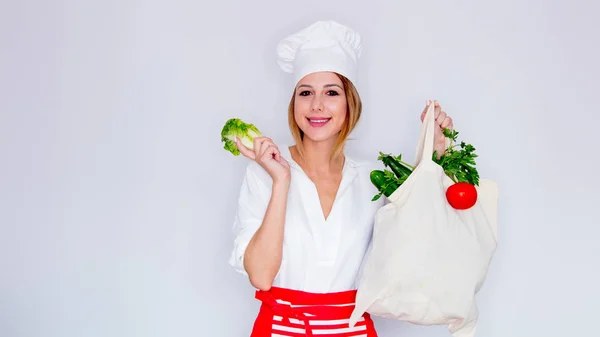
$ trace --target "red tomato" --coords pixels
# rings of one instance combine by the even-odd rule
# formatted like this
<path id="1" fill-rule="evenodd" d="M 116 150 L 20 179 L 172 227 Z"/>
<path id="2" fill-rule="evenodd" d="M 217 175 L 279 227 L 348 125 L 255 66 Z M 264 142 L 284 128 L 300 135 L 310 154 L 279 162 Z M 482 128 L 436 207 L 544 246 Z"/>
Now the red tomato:
<path id="1" fill-rule="evenodd" d="M 476 204 L 477 198 L 477 191 L 474 185 L 467 182 L 459 182 L 452 185 L 447 189 L 446 193 L 446 197 L 450 205 L 456 209 L 462 210 L 467 209 L 471 207 Z"/>

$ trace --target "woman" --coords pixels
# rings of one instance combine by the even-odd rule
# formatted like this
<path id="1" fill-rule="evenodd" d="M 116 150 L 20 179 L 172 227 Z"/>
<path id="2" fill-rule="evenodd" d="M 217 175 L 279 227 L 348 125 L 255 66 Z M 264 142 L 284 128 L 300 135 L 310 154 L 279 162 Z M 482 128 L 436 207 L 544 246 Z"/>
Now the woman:
<path id="1" fill-rule="evenodd" d="M 256 137 L 252 151 L 238 140 L 237 145 L 243 155 L 252 160 L 247 168 L 241 189 L 234 227 L 236 237 L 230 263 L 238 271 L 248 276 L 251 283 L 257 289 L 256 298 L 263 302 L 251 336 L 311 336 L 315 334 L 331 336 L 377 336 L 371 319 L 367 313 L 354 328 L 349 328 L 348 321 L 354 306 L 357 276 L 370 243 L 375 213 L 384 201 L 370 201 L 376 191 L 369 178 L 369 173 L 379 165 L 350 158 L 343 152 L 345 141 L 361 118 L 362 104 L 355 85 L 357 63 L 361 49 L 360 36 L 347 27 L 331 21 L 316 23 L 282 40 L 278 47 L 278 62 L 283 70 L 293 74 L 294 89 L 288 111 L 289 126 L 295 141 L 293 146 L 280 147 L 267 137 Z M 452 121 L 436 104 L 437 123 L 442 127 L 452 128 Z M 440 154 L 447 144 L 440 128 L 436 133 L 436 148 Z M 421 115 L 423 121 L 427 106 Z"/>

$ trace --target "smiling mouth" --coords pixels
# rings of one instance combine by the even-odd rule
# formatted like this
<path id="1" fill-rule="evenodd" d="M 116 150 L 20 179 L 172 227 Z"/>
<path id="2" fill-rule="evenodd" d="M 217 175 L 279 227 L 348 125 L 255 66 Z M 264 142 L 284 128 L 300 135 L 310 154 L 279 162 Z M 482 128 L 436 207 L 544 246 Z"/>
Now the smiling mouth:
<path id="1" fill-rule="evenodd" d="M 312 127 L 321 127 L 328 123 L 331 119 L 332 118 L 317 117 L 313 117 L 315 118 L 307 118 L 307 119 L 309 123 Z"/>

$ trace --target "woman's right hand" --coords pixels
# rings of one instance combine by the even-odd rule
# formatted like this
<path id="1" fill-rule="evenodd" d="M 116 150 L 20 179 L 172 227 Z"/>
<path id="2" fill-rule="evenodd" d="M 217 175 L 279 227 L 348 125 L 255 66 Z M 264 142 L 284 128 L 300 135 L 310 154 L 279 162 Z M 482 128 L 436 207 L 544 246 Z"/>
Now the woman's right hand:
<path id="1" fill-rule="evenodd" d="M 257 137 L 254 139 L 253 150 L 248 149 L 247 147 L 243 145 L 239 138 L 236 137 L 236 144 L 241 153 L 246 157 L 257 162 L 260 166 L 264 168 L 271 177 L 274 183 L 289 183 L 291 176 L 289 163 L 281 156 L 278 148 L 270 138 L 262 136 L 264 137 Z"/>

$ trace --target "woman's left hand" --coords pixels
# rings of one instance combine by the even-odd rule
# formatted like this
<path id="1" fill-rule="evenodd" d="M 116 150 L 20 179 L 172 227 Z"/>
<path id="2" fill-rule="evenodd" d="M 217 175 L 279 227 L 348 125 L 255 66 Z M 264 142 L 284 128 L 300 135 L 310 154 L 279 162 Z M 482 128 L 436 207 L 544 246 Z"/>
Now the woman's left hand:
<path id="1" fill-rule="evenodd" d="M 447 128 L 452 131 L 453 129 L 453 122 L 452 120 L 441 107 L 437 101 L 428 100 L 424 109 L 421 115 L 421 120 L 423 123 L 425 115 L 430 104 L 434 103 L 435 111 L 435 122 L 436 124 L 434 136 L 434 151 L 437 151 L 437 157 L 439 158 L 446 151 L 448 143 L 448 138 L 443 134 L 443 130 Z"/>

